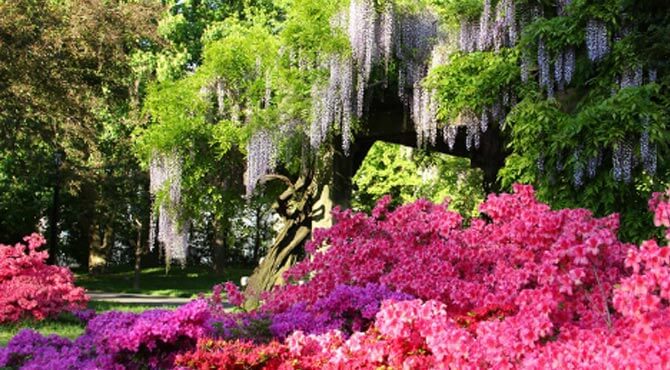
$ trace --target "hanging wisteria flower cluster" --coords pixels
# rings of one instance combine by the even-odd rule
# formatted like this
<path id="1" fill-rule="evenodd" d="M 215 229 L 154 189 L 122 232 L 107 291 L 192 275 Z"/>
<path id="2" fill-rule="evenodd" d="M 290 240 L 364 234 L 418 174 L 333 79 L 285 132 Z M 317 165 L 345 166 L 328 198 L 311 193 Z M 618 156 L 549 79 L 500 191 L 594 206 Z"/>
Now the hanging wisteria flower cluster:
<path id="1" fill-rule="evenodd" d="M 428 11 L 423 11 L 422 13 L 407 15 L 400 17 L 399 22 L 400 33 L 396 36 L 396 56 L 400 61 L 398 83 L 398 93 L 402 101 L 408 103 L 410 110 L 410 115 L 414 123 L 417 135 L 417 145 L 425 147 L 428 143 L 435 145 L 438 131 L 436 116 L 437 107 L 434 91 L 423 88 L 422 83 L 428 72 L 429 64 L 434 63 L 431 59 L 439 59 L 441 54 L 435 48 L 438 36 L 437 20 L 436 15 Z"/>
<path id="2" fill-rule="evenodd" d="M 634 166 L 633 147 L 631 140 L 627 139 L 622 139 L 616 143 L 613 149 L 612 159 L 613 163 L 613 176 L 616 181 L 622 181 L 626 183 L 630 183 L 632 179 L 632 171 Z"/>
<path id="3" fill-rule="evenodd" d="M 444 140 L 447 144 L 450 150 L 453 150 L 455 144 L 456 138 L 458 131 L 458 126 L 449 124 L 443 127 L 443 136 Z"/>
<path id="4" fill-rule="evenodd" d="M 573 184 L 576 188 L 580 188 L 584 183 L 584 165 L 582 159 L 583 145 L 580 145 L 574 150 L 573 155 L 574 162 L 573 171 Z"/>
<path id="5" fill-rule="evenodd" d="M 538 52 L 537 59 L 539 70 L 539 75 L 540 85 L 546 90 L 548 97 L 553 97 L 554 93 L 554 88 L 553 81 L 551 77 L 550 69 L 549 56 L 545 46 L 544 40 L 540 37 L 538 44 Z"/>
<path id="6" fill-rule="evenodd" d="M 262 177 L 272 172 L 276 163 L 277 149 L 272 136 L 268 130 L 264 129 L 258 129 L 252 135 L 247 145 L 247 161 L 246 184 L 246 192 L 247 196 L 251 196 L 257 184 Z"/>
<path id="7" fill-rule="evenodd" d="M 621 76 L 619 87 L 623 89 L 629 87 L 640 87 L 643 83 L 643 69 L 641 65 L 638 65 L 633 68 L 629 68 L 624 71 Z"/>
<path id="8" fill-rule="evenodd" d="M 645 115 L 642 119 L 642 131 L 640 135 L 640 157 L 636 158 L 633 149 L 634 145 L 630 138 L 625 139 L 616 144 L 613 150 L 612 160 L 613 162 L 613 177 L 618 181 L 630 182 L 633 168 L 638 164 L 639 159 L 644 169 L 648 174 L 653 175 L 656 173 L 657 161 L 657 148 L 655 144 L 651 143 L 649 130 L 650 126 L 649 117 Z M 623 71 L 618 81 L 619 88 L 623 89 L 626 88 L 639 87 L 644 84 L 644 74 L 643 67 L 639 64 Z M 656 79 L 656 70 L 650 69 L 647 76 L 647 83 L 654 83 Z"/>
<path id="9" fill-rule="evenodd" d="M 437 137 L 438 125 L 436 117 L 436 112 L 437 106 L 434 92 L 420 86 L 417 86 L 412 93 L 412 102 L 411 111 L 415 126 L 417 137 L 417 146 L 424 147 L 428 145 L 435 145 Z"/>
<path id="10" fill-rule="evenodd" d="M 539 80 L 540 86 L 546 90 L 548 97 L 553 97 L 556 91 L 563 91 L 567 85 L 571 84 L 575 69 L 575 51 L 573 47 L 566 47 L 563 51 L 556 54 L 554 58 L 553 67 L 553 75 L 552 71 L 549 53 L 544 41 L 541 37 L 538 42 L 538 48 L 537 61 L 539 69 Z M 522 72 L 522 81 L 527 82 L 529 77 L 528 70 L 529 62 L 526 57 L 522 56 L 521 66 Z"/>
<path id="11" fill-rule="evenodd" d="M 587 22 L 586 31 L 586 44 L 588 57 L 593 62 L 599 61 L 609 53 L 610 48 L 607 28 L 605 23 L 599 20 L 592 19 Z"/>
<path id="12" fill-rule="evenodd" d="M 334 123 L 338 123 L 341 128 L 343 140 L 343 149 L 348 153 L 350 144 L 351 124 L 354 114 L 354 102 L 352 98 L 354 90 L 353 70 L 354 66 L 350 59 L 333 55 L 329 59 L 330 78 L 325 86 L 314 85 L 311 92 L 312 102 L 312 118 L 309 135 L 312 147 L 317 148 L 324 142 Z"/>
<path id="13" fill-rule="evenodd" d="M 340 13 L 330 22 L 333 27 L 345 30 L 351 46 L 351 56 L 331 55 L 319 65 L 330 72 L 328 81 L 312 88 L 312 117 L 309 132 L 311 146 L 317 148 L 325 141 L 329 132 L 334 128 L 340 128 L 342 136 L 342 148 L 347 155 L 350 151 L 351 139 L 351 124 L 354 119 L 362 119 L 365 109 L 365 96 L 373 67 L 380 64 L 388 71 L 388 65 L 394 56 L 398 61 L 398 90 L 400 99 L 409 106 L 411 116 L 415 122 L 420 142 L 436 142 L 437 126 L 433 93 L 422 88 L 421 83 L 427 74 L 430 57 L 438 35 L 437 16 L 428 10 L 415 14 L 397 14 L 392 3 L 388 2 L 378 14 L 373 0 L 351 0 L 347 13 Z"/>
<path id="14" fill-rule="evenodd" d="M 474 113 L 467 111 L 461 113 L 460 118 L 460 125 L 466 127 L 466 149 L 470 150 L 474 147 L 475 149 L 479 148 L 480 144 L 480 120 Z"/>
<path id="15" fill-rule="evenodd" d="M 392 47 L 394 27 L 394 15 L 391 7 L 387 5 L 381 17 L 378 17 L 372 0 L 352 0 L 347 14 L 339 13 L 330 24 L 335 28 L 345 29 L 351 45 L 352 56 L 330 55 L 321 63 L 321 67 L 329 70 L 329 79 L 324 85 L 312 87 L 312 119 L 309 132 L 311 146 L 317 148 L 322 144 L 333 127 L 339 127 L 342 135 L 342 147 L 345 153 L 349 154 L 351 142 L 351 124 L 354 117 L 360 119 L 364 112 L 365 91 L 374 65 L 382 54 L 386 66 L 388 64 Z"/>
<path id="16" fill-rule="evenodd" d="M 518 34 L 515 2 L 511 0 L 500 0 L 493 9 L 491 0 L 484 0 L 482 13 L 478 19 L 474 20 L 462 19 L 460 25 L 460 33 L 458 39 L 458 47 L 463 52 L 486 51 L 491 50 L 498 51 L 505 47 L 511 47 L 517 42 Z M 515 103 L 516 97 L 509 91 L 505 91 L 501 99 L 490 106 L 482 108 L 480 114 L 470 111 L 463 111 L 453 122 L 449 122 L 442 130 L 443 138 L 448 147 L 453 150 L 459 126 L 464 126 L 466 130 L 466 140 L 465 145 L 468 150 L 477 149 L 480 145 L 481 133 L 486 132 L 492 122 L 500 122 L 504 120 L 506 113 L 506 109 Z M 425 131 L 424 135 L 418 134 L 419 144 L 428 142 L 427 137 L 433 144 L 433 131 L 428 121 L 424 119 L 421 126 Z M 437 110 L 430 104 L 414 104 L 414 106 L 428 106 L 428 112 Z M 441 57 L 438 63 L 431 63 L 431 68 L 444 62 L 447 58 Z M 433 117 L 433 121 L 437 122 Z"/>
<path id="17" fill-rule="evenodd" d="M 575 70 L 575 51 L 573 47 L 568 47 L 556 57 L 555 66 L 555 79 L 558 86 L 560 92 L 564 87 L 571 83 Z"/>
<path id="18" fill-rule="evenodd" d="M 274 169 L 274 162 L 276 155 L 276 148 L 271 136 L 262 130 L 253 134 L 247 146 L 248 153 L 247 158 L 246 192 L 249 197 L 252 193 L 259 179 Z M 228 83 L 222 78 L 217 78 L 202 90 L 203 95 L 213 94 L 216 99 L 217 111 L 219 118 L 230 120 L 233 124 L 247 124 L 251 121 L 252 115 L 249 107 L 241 103 L 240 92 L 234 84 Z M 255 66 L 247 77 L 251 79 L 263 78 L 264 82 L 264 93 L 259 104 L 263 109 L 271 106 L 272 92 L 271 76 L 268 70 L 263 70 L 262 62 L 259 57 L 255 62 Z M 284 119 L 285 123 L 279 130 L 290 131 L 294 125 L 293 121 Z"/>
<path id="19" fill-rule="evenodd" d="M 216 100 L 216 112 L 220 117 L 228 119 L 234 123 L 238 124 L 242 122 L 243 108 L 239 98 L 240 92 L 233 86 L 227 84 L 223 78 L 218 78 L 213 81 L 201 89 L 201 94 L 205 97 L 213 96 Z M 266 89 L 270 89 L 269 84 Z"/>
<path id="20" fill-rule="evenodd" d="M 516 42 L 518 37 L 518 32 L 515 18 L 516 14 L 515 2 L 512 0 L 503 0 L 499 1 L 493 10 L 491 0 L 484 0 L 483 9 L 481 16 L 478 20 L 462 20 L 460 26 L 459 46 L 461 51 L 468 52 L 490 50 L 499 50 L 503 47 L 513 46 Z"/>
<path id="21" fill-rule="evenodd" d="M 186 260 L 189 237 L 189 221 L 179 222 L 179 209 L 181 202 L 181 190 L 182 162 L 177 153 L 173 152 L 168 154 L 161 154 L 155 153 L 152 157 L 150 164 L 150 193 L 154 199 L 158 199 L 161 193 L 165 191 L 165 196 L 161 197 L 158 209 L 158 214 L 152 212 L 150 231 L 150 245 L 153 249 L 156 239 L 163 250 L 166 262 L 168 266 L 174 260 L 184 264 Z M 158 232 L 155 231 L 158 226 Z"/>

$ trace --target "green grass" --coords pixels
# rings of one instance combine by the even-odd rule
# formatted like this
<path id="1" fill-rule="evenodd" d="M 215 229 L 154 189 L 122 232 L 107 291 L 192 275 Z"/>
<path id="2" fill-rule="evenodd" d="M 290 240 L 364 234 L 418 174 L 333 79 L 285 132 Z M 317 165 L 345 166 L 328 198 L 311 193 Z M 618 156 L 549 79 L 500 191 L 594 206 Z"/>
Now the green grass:
<path id="1" fill-rule="evenodd" d="M 159 305 L 161 306 L 151 305 L 131 304 L 111 302 L 101 301 L 90 301 L 88 307 L 95 309 L 99 313 L 113 310 L 118 311 L 134 312 L 139 313 L 150 309 L 154 309 L 158 308 L 163 309 L 174 309 L 178 306 L 172 305 Z"/>
<path id="2" fill-rule="evenodd" d="M 22 328 L 31 328 L 45 335 L 52 334 L 56 334 L 67 337 L 72 339 L 77 337 L 83 333 L 85 327 L 81 324 L 70 320 L 60 319 L 53 319 L 39 322 L 29 321 L 24 321 L 17 324 L 7 325 L 0 325 L 0 347 L 5 346 L 9 340 L 19 332 Z"/>
<path id="3" fill-rule="evenodd" d="M 56 318 L 40 321 L 27 320 L 16 324 L 4 325 L 0 325 L 0 347 L 5 346 L 11 338 L 17 334 L 21 329 L 28 328 L 35 330 L 45 335 L 55 334 L 73 339 L 81 335 L 84 331 L 85 325 L 69 314 L 64 314 Z M 99 313 L 112 310 L 134 312 L 142 312 L 146 310 L 155 308 L 168 309 L 173 309 L 177 306 L 153 306 L 133 304 L 124 304 L 111 302 L 91 301 L 87 307 L 94 309 Z"/>
<path id="4" fill-rule="evenodd" d="M 95 275 L 81 274 L 76 274 L 76 284 L 87 289 L 115 293 L 135 293 L 174 297 L 191 298 L 202 292 L 210 292 L 213 285 L 227 281 L 232 281 L 238 284 L 241 277 L 251 275 L 252 269 L 244 267 L 231 267 L 221 276 L 214 275 L 210 269 L 200 268 L 191 268 L 183 269 L 174 266 L 167 275 L 163 268 L 151 268 L 143 270 L 140 280 L 140 290 L 133 289 L 134 272 L 126 270 Z"/>

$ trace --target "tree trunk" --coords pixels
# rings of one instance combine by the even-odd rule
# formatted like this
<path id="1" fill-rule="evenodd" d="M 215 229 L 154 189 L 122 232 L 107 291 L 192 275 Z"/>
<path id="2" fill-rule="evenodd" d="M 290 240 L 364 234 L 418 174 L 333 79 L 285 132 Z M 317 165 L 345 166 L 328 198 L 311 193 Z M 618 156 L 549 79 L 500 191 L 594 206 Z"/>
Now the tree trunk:
<path id="1" fill-rule="evenodd" d="M 82 269 L 88 271 L 89 256 L 93 230 L 95 226 L 94 222 L 96 218 L 96 212 L 95 207 L 97 203 L 97 195 L 95 187 L 93 183 L 89 181 L 83 181 L 81 185 L 81 190 L 76 205 L 73 204 L 72 207 L 76 207 L 76 222 L 73 226 L 73 238 L 71 244 L 71 249 L 74 257 Z"/>
<path id="2" fill-rule="evenodd" d="M 110 222 L 104 226 L 104 229 L 101 234 L 97 227 L 93 227 L 93 233 L 91 241 L 89 256 L 89 272 L 94 273 L 98 273 L 102 272 L 106 269 L 109 256 L 114 243 L 114 230 Z"/>
<path id="3" fill-rule="evenodd" d="M 137 228 L 137 235 L 135 243 L 135 256 L 134 271 L 133 290 L 140 290 L 141 270 L 141 262 L 143 251 L 142 243 L 143 227 L 142 223 L 136 220 L 135 221 Z"/>
<path id="4" fill-rule="evenodd" d="M 53 197 L 51 210 L 51 214 L 49 220 L 50 225 L 49 230 L 49 253 L 47 263 L 54 265 L 58 265 L 59 241 L 59 230 L 58 226 L 60 214 L 59 210 L 60 208 L 60 173 L 58 168 L 56 168 L 56 172 L 55 183 L 53 189 Z"/>
<path id="5" fill-rule="evenodd" d="M 216 222 L 214 226 L 213 234 L 213 242 L 211 246 L 212 250 L 211 251 L 214 271 L 217 276 L 223 276 L 226 265 L 226 261 L 228 245 L 228 234 L 229 230 L 227 223 L 220 222 Z"/>
<path id="6" fill-rule="evenodd" d="M 322 170 L 316 175 L 305 175 L 299 178 L 294 185 L 287 179 L 280 176 L 270 177 L 282 180 L 290 184 L 288 189 L 280 196 L 274 206 L 275 210 L 284 218 L 284 226 L 268 250 L 263 260 L 249 279 L 246 293 L 248 300 L 246 304 L 248 309 L 258 304 L 258 298 L 261 293 L 269 290 L 273 287 L 284 283 L 282 275 L 286 270 L 304 256 L 303 246 L 310 238 L 313 227 L 329 227 L 333 224 L 331 210 L 336 206 L 348 208 L 350 204 L 352 186 L 351 181 L 356 168 L 355 151 L 363 149 L 356 147 L 352 156 L 345 156 L 340 150 L 332 150 L 330 154 L 323 159 Z"/>
<path id="7" fill-rule="evenodd" d="M 304 254 L 302 246 L 310 238 L 313 216 L 313 207 L 318 194 L 318 186 L 311 176 L 299 178 L 295 185 L 291 184 L 287 190 L 280 195 L 274 206 L 275 210 L 285 219 L 282 231 L 277 236 L 260 264 L 249 279 L 246 291 L 248 301 L 244 304 L 248 308 L 252 308 L 258 305 L 260 294 L 269 290 L 274 286 L 283 283 L 282 274 Z"/>

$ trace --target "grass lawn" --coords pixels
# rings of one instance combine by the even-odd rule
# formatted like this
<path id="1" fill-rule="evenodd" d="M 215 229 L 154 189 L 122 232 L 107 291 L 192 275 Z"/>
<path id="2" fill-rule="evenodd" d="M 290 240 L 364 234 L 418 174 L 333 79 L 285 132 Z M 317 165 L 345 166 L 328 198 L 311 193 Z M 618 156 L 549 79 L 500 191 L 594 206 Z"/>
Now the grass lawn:
<path id="1" fill-rule="evenodd" d="M 0 325 L 0 347 L 5 346 L 12 337 L 18 333 L 21 329 L 30 328 L 46 335 L 51 334 L 56 334 L 73 339 L 84 333 L 85 325 L 75 318 L 68 314 L 63 314 L 58 318 L 45 320 L 40 322 L 30 321 L 24 321 L 16 324 L 6 325 Z M 112 310 L 135 312 L 141 312 L 152 308 L 173 309 L 176 306 L 161 306 L 159 307 L 153 306 L 122 304 L 110 302 L 91 301 L 88 307 L 94 309 L 99 313 Z"/>
<path id="2" fill-rule="evenodd" d="M 166 275 L 164 268 L 150 268 L 142 270 L 140 281 L 140 289 L 133 289 L 134 272 L 132 270 L 114 271 L 104 274 L 93 275 L 87 274 L 76 274 L 76 284 L 87 289 L 115 293 L 135 293 L 175 297 L 190 298 L 201 292 L 210 292 L 213 285 L 227 281 L 232 281 L 239 285 L 240 277 L 250 275 L 253 269 L 246 267 L 232 267 L 227 269 L 224 275 L 220 276 L 214 275 L 210 269 L 200 268 L 190 268 L 182 269 L 174 266 Z"/>

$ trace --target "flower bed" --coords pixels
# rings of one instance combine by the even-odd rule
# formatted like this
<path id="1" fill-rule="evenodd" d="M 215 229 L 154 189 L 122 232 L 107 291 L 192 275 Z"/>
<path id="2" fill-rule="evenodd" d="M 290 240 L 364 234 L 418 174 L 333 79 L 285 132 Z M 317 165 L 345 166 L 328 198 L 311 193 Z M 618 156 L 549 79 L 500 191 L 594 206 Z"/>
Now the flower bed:
<path id="1" fill-rule="evenodd" d="M 150 311 L 134 318 L 109 318 L 112 323 L 96 324 L 97 317 L 90 322 L 85 336 L 69 344 L 58 338 L 45 338 L 29 332 L 18 335 L 0 355 L 0 364 L 31 365 L 37 356 L 29 356 L 37 344 L 65 353 L 77 353 L 81 361 L 94 361 L 100 368 L 133 367 L 139 357 L 152 368 L 304 369 L 453 368 L 459 369 L 570 368 L 670 368 L 670 268 L 670 249 L 648 240 L 638 247 L 617 240 L 618 216 L 597 218 L 584 209 L 553 210 L 535 199 L 532 187 L 517 185 L 514 194 L 491 195 L 480 207 L 484 216 L 463 226 L 461 217 L 443 206 L 420 201 L 390 211 L 387 199 L 381 201 L 370 216 L 349 211 L 335 212 L 337 223 L 330 229 L 317 231 L 307 249 L 310 256 L 289 270 L 286 275 L 289 284 L 275 289 L 264 297 L 264 305 L 252 312 L 225 313 L 220 303 L 223 290 L 238 305 L 242 294 L 231 284 L 216 287 L 212 298 L 195 301 L 173 313 Z M 657 226 L 670 226 L 668 194 L 657 194 L 650 203 Z M 134 334 L 128 339 L 117 341 L 120 332 Z"/>

